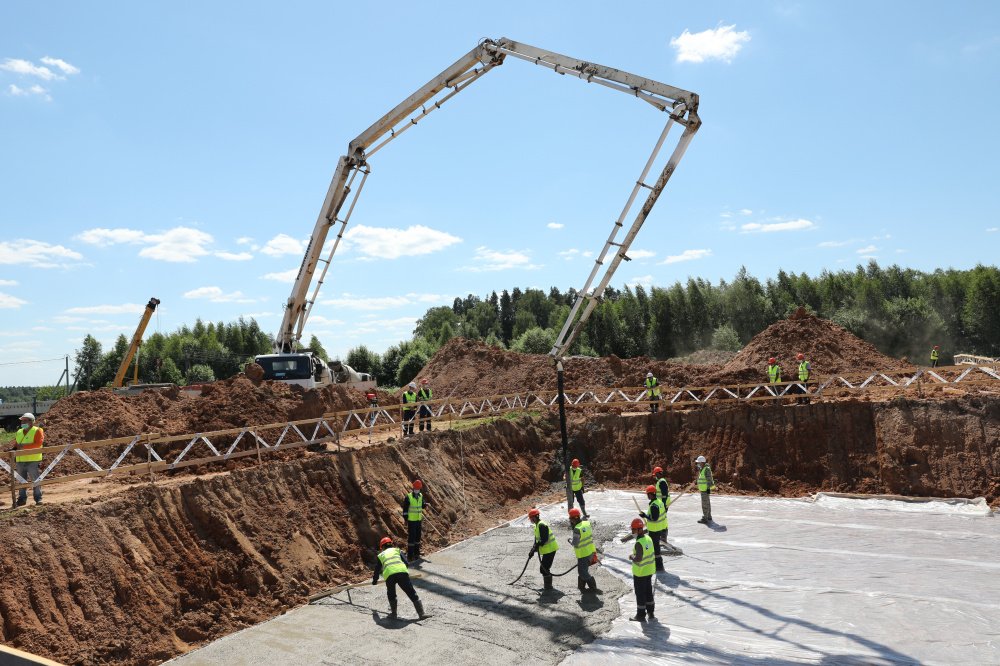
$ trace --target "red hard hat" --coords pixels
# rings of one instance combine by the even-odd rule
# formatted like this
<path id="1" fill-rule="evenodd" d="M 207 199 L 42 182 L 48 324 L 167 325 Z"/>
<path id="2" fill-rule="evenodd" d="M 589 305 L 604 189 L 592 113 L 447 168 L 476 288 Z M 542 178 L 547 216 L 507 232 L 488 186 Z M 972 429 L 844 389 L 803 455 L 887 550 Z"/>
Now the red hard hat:
<path id="1" fill-rule="evenodd" d="M 659 466 L 655 466 L 657 467 L 654 467 L 653 472 L 654 475 L 663 473 L 663 469 Z"/>
<path id="2" fill-rule="evenodd" d="M 804 354 L 800 353 L 798 353 L 796 357 L 796 358 L 800 360 L 804 359 Z"/>
<path id="3" fill-rule="evenodd" d="M 579 509 L 574 507 L 574 508 L 570 509 L 569 512 L 569 517 L 572 518 L 579 518 L 581 517 L 581 513 Z"/>
<path id="4" fill-rule="evenodd" d="M 777 360 L 773 357 L 770 357 L 768 360 L 769 363 L 774 364 L 776 361 Z"/>
<path id="5" fill-rule="evenodd" d="M 528 515 L 529 518 L 539 517 L 540 513 L 538 509 L 537 508 L 533 508 L 529 510 Z"/>
<path id="6" fill-rule="evenodd" d="M 421 480 L 419 479 L 413 481 L 412 486 L 414 490 L 421 490 L 423 485 Z"/>
<path id="7" fill-rule="evenodd" d="M 934 349 L 939 349 L 939 345 L 934 345 Z"/>
<path id="8" fill-rule="evenodd" d="M 421 384 L 423 384 L 425 385 L 429 383 L 429 380 L 425 378 L 421 380 Z"/>
<path id="9" fill-rule="evenodd" d="M 646 493 L 649 494 L 655 494 L 656 490 L 655 486 L 651 485 L 648 485 L 646 489 Z"/>
<path id="10" fill-rule="evenodd" d="M 571 466 L 575 468 L 580 466 L 580 461 L 577 459 L 573 459 L 571 463 Z"/>
<path id="11" fill-rule="evenodd" d="M 641 518 L 634 518 L 631 523 L 631 527 L 632 531 L 644 529 L 645 525 Z"/>
<path id="12" fill-rule="evenodd" d="M 385 546 L 393 544 L 392 543 L 392 541 L 390 537 L 383 537 L 380 541 L 379 545 L 380 549 L 384 548 Z"/>

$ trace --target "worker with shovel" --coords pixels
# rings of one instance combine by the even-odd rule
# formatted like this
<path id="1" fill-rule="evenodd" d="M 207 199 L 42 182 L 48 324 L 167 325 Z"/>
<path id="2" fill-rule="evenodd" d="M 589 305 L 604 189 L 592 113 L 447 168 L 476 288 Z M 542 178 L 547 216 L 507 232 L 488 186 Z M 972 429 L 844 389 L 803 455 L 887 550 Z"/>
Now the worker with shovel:
<path id="1" fill-rule="evenodd" d="M 544 590 L 553 590 L 551 567 L 559 546 L 555 536 L 548 524 L 540 518 L 540 511 L 536 508 L 532 508 L 527 515 L 534 528 L 534 540 L 529 559 L 537 552 L 541 555 L 540 568 L 544 583 Z"/>
<path id="2" fill-rule="evenodd" d="M 665 475 L 664 471 L 661 466 L 656 466 L 653 470 L 654 484 L 656 488 L 656 496 L 657 498 L 665 501 L 665 507 L 669 507 L 669 482 Z"/>
<path id="3" fill-rule="evenodd" d="M 596 547 L 593 540 L 593 530 L 588 520 L 582 519 L 580 510 L 575 507 L 569 510 L 569 520 L 574 534 L 568 541 L 573 546 L 575 555 L 577 559 L 578 577 L 578 589 L 582 592 L 597 592 L 596 580 L 589 572 L 589 568 L 592 563 L 596 563 Z"/>
<path id="4" fill-rule="evenodd" d="M 644 622 L 647 616 L 651 620 L 656 619 L 654 614 L 655 608 L 652 580 L 656 570 L 654 562 L 654 542 L 644 529 L 644 523 L 639 517 L 631 521 L 631 530 L 636 539 L 634 551 L 629 557 L 632 564 L 633 583 L 637 606 L 636 615 L 629 620 Z"/>
<path id="5" fill-rule="evenodd" d="M 392 539 L 387 536 L 381 539 L 379 546 L 380 550 L 372 579 L 372 585 L 377 585 L 379 574 L 383 577 L 386 583 L 387 593 L 390 609 L 389 617 L 394 620 L 397 616 L 397 602 L 396 585 L 400 587 L 412 602 L 417 613 L 421 619 L 426 617 L 422 604 L 411 582 L 407 566 L 408 562 L 399 549 L 392 545 Z"/>
<path id="6" fill-rule="evenodd" d="M 421 560 L 420 551 L 422 532 L 423 512 L 427 503 L 422 491 L 423 484 L 419 478 L 412 482 L 412 491 L 401 500 L 402 511 L 408 530 L 407 558 L 415 563 Z"/>
<path id="7" fill-rule="evenodd" d="M 666 507 L 671 501 L 668 494 L 665 500 L 658 497 L 656 487 L 651 485 L 646 488 L 646 493 L 649 500 L 649 506 L 646 512 L 640 512 L 640 516 L 647 520 L 646 528 L 653 543 L 655 555 L 655 571 L 659 572 L 664 571 L 661 549 L 661 542 L 665 540 L 668 528 L 667 511 Z"/>

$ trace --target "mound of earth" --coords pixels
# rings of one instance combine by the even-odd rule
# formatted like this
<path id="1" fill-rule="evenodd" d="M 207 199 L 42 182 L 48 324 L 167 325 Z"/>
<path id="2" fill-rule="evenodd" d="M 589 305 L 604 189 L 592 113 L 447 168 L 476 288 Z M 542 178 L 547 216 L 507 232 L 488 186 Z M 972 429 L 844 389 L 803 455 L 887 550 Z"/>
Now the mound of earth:
<path id="1" fill-rule="evenodd" d="M 850 374 L 877 371 L 912 371 L 916 368 L 908 363 L 882 354 L 871 344 L 859 338 L 837 324 L 800 311 L 794 314 L 788 319 L 776 322 L 757 335 L 710 380 L 714 383 L 760 382 L 765 380 L 768 357 L 775 357 L 782 367 L 784 380 L 794 379 L 798 362 L 796 358 L 797 353 L 803 353 L 811 365 L 813 375 Z"/>
<path id="2" fill-rule="evenodd" d="M 468 397 L 556 389 L 556 372 L 549 356 L 541 354 L 527 354 L 499 349 L 481 342 L 460 338 L 453 338 L 441 348 L 422 370 L 419 377 L 428 379 L 435 392 L 435 397 Z M 576 356 L 564 360 L 564 379 L 567 389 L 581 389 L 611 387 L 642 386 L 647 372 L 652 371 L 661 384 L 667 386 L 679 386 L 696 384 L 712 373 L 721 370 L 719 365 L 688 365 L 639 357 L 621 359 L 613 355 L 599 358 Z"/>

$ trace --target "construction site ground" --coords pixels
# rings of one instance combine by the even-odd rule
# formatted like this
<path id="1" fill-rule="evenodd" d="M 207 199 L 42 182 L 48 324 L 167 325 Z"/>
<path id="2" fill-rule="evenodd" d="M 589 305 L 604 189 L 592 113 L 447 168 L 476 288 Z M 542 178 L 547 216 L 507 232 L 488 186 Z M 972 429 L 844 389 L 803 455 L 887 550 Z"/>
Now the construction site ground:
<path id="1" fill-rule="evenodd" d="M 535 559 L 522 579 L 513 586 L 530 548 L 532 528 L 524 517 L 436 553 L 418 570 L 422 577 L 413 582 L 430 617 L 418 619 L 409 601 L 401 594 L 399 619 L 389 619 L 384 586 L 364 586 L 324 598 L 171 661 L 178 666 L 273 663 L 318 664 L 392 664 L 410 657 L 441 663 L 568 664 L 735 664 L 936 664 L 1000 662 L 999 565 L 993 555 L 1000 544 L 1000 527 L 984 502 L 919 502 L 827 496 L 794 500 L 715 496 L 715 524 L 701 526 L 698 496 L 683 497 L 670 510 L 669 540 L 684 554 L 666 558 L 666 571 L 655 576 L 656 620 L 638 624 L 627 619 L 636 612 L 628 555 L 634 542 L 621 543 L 641 494 L 607 490 L 585 495 L 604 565 L 594 568 L 601 594 L 580 594 L 574 573 L 555 579 L 556 591 L 544 592 Z M 542 508 L 562 542 L 569 533 L 565 503 Z M 575 561 L 565 542 L 556 555 L 554 572 L 570 569 Z"/>

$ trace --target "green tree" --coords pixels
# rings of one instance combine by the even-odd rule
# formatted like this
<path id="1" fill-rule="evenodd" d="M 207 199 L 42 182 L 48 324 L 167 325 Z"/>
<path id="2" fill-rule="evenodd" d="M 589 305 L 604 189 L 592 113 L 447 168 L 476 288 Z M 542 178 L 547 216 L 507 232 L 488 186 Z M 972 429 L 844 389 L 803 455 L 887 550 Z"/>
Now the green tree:
<path id="1" fill-rule="evenodd" d="M 545 354 L 549 352 L 554 344 L 556 335 L 554 331 L 549 330 L 538 327 L 533 327 L 521 335 L 511 346 L 511 350 L 524 353 L 539 354 Z"/>
<path id="2" fill-rule="evenodd" d="M 178 385 L 184 384 L 184 378 L 183 374 L 171 358 L 168 357 L 163 360 L 159 370 L 159 381 L 171 383 Z"/>
<path id="3" fill-rule="evenodd" d="M 712 335 L 711 348 L 716 350 L 729 351 L 739 351 L 742 347 L 738 336 L 732 326 L 727 324 L 716 328 Z"/>
<path id="4" fill-rule="evenodd" d="M 418 319 L 413 334 L 417 337 L 422 337 L 435 340 L 439 339 L 441 334 L 441 330 L 447 325 L 454 329 L 459 322 L 459 318 L 451 307 L 444 306 L 429 308 L 422 318 Z"/>
<path id="5" fill-rule="evenodd" d="M 397 385 L 403 386 L 409 382 L 415 380 L 420 372 L 427 364 L 428 358 L 424 352 L 418 349 L 414 349 L 407 354 L 400 362 L 396 377 Z"/>
<path id="6" fill-rule="evenodd" d="M 312 335 L 307 348 L 326 363 L 330 360 L 328 354 L 320 341 L 316 335 Z"/>
<path id="7" fill-rule="evenodd" d="M 103 357 L 101 343 L 89 334 L 84 337 L 81 348 L 75 352 L 75 375 L 78 388 L 84 390 L 91 390 L 99 387 L 94 381 L 97 369 Z"/>
<path id="8" fill-rule="evenodd" d="M 206 383 L 215 381 L 215 376 L 211 366 L 204 364 L 194 364 L 187 373 L 186 380 L 188 384 Z"/>
<path id="9" fill-rule="evenodd" d="M 378 354 L 361 344 L 360 346 L 350 349 L 347 354 L 344 362 L 359 372 L 373 374 L 377 379 L 380 375 L 381 365 L 381 360 Z"/>

